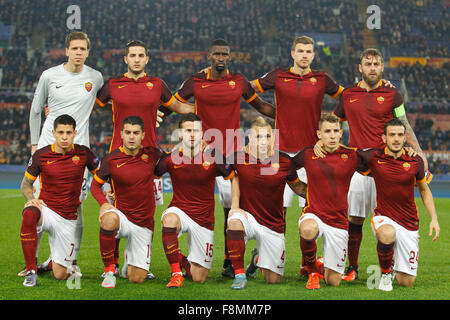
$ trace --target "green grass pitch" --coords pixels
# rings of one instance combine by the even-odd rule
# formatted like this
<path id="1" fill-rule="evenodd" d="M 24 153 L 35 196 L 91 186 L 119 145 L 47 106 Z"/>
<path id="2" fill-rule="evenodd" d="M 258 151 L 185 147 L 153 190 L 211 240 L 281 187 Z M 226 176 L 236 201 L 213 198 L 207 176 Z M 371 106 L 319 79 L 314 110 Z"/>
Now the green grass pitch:
<path id="1" fill-rule="evenodd" d="M 78 259 L 83 276 L 81 280 L 79 289 L 69 289 L 66 281 L 55 281 L 50 273 L 40 276 L 38 286 L 33 288 L 22 287 L 23 278 L 16 276 L 24 265 L 24 261 L 19 236 L 22 209 L 25 201 L 19 190 L 0 190 L 0 300 L 108 300 L 112 299 L 125 300 L 292 300 L 392 300 L 446 300 L 450 298 L 450 235 L 448 231 L 450 224 L 450 199 L 435 199 L 441 230 L 441 237 L 434 244 L 428 234 L 429 217 L 424 208 L 420 199 L 416 199 L 418 204 L 420 219 L 420 250 L 418 276 L 415 285 L 411 288 L 401 288 L 394 281 L 394 290 L 390 293 L 368 288 L 367 281 L 372 274 L 365 272 L 370 265 L 378 265 L 375 240 L 367 220 L 364 226 L 364 234 L 360 254 L 360 262 L 359 279 L 351 283 L 342 283 L 340 287 L 329 287 L 321 280 L 321 289 L 312 291 L 305 289 L 306 279 L 299 276 L 300 253 L 297 226 L 299 211 L 290 207 L 287 216 L 286 249 L 286 267 L 282 283 L 277 285 L 266 285 L 260 273 L 248 281 L 246 289 L 239 291 L 229 289 L 232 280 L 221 276 L 224 249 L 223 224 L 223 210 L 216 197 L 216 218 L 214 256 L 213 265 L 206 283 L 198 284 L 186 279 L 182 289 L 169 289 L 165 287 L 170 278 L 170 269 L 162 248 L 160 215 L 170 202 L 171 194 L 165 194 L 163 206 L 157 207 L 155 215 L 155 228 L 152 253 L 151 269 L 158 279 L 139 284 L 130 284 L 127 279 L 118 278 L 116 289 L 106 289 L 101 287 L 103 267 L 100 256 L 98 234 L 99 230 L 98 215 L 98 205 L 90 194 L 84 205 L 84 212 L 85 225 L 81 249 Z M 39 261 L 45 260 L 49 255 L 48 238 L 45 234 L 39 254 Z M 251 240 L 247 245 L 245 265 L 249 261 L 251 249 L 257 244 Z M 184 253 L 188 253 L 185 234 L 180 240 L 180 245 Z M 126 242 L 122 239 L 120 249 L 124 250 Z M 318 248 L 320 255 L 321 249 L 320 242 Z"/>

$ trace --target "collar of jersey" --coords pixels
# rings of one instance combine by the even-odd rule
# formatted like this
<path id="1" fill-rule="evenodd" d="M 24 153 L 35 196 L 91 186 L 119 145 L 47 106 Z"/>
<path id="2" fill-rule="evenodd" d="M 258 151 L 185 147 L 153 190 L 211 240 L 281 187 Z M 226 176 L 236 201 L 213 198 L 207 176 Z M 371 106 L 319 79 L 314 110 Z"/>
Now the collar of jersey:
<path id="1" fill-rule="evenodd" d="M 210 79 L 210 74 L 211 68 L 208 68 L 207 76 L 206 79 Z M 227 76 L 229 76 L 229 71 L 227 68 Z"/>
<path id="2" fill-rule="evenodd" d="M 51 144 L 51 150 L 52 152 L 56 152 L 54 146 L 54 144 Z M 74 144 L 72 144 L 72 150 L 74 150 Z"/>

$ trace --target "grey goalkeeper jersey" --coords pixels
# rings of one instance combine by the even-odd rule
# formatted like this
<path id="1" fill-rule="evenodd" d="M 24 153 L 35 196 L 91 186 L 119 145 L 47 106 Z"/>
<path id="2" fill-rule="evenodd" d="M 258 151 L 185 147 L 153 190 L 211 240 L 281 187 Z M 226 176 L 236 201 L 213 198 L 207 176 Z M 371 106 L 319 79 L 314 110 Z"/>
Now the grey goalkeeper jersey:
<path id="1" fill-rule="evenodd" d="M 67 71 L 62 64 L 48 69 L 43 72 L 38 83 L 31 106 L 29 124 L 30 124 L 31 144 L 37 144 L 38 149 L 55 142 L 52 133 L 54 120 L 59 116 L 66 113 L 75 119 L 77 133 L 75 137 L 74 143 L 89 147 L 89 118 L 94 105 L 97 93 L 103 85 L 103 78 L 100 72 L 88 66 L 84 65 L 82 71 L 78 73 L 74 73 Z M 49 114 L 44 123 L 41 134 L 40 135 L 41 117 L 42 111 L 47 104 L 49 108 Z"/>

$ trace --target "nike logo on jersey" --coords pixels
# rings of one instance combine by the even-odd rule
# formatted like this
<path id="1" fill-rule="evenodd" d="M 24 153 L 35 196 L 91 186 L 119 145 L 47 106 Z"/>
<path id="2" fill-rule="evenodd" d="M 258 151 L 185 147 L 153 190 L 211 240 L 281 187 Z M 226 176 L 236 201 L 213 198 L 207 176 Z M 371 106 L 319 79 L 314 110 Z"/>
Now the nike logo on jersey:
<path id="1" fill-rule="evenodd" d="M 313 161 L 314 160 L 319 159 L 319 157 L 317 156 L 312 156 Z"/>
<path id="2" fill-rule="evenodd" d="M 55 160 L 53 161 L 47 161 L 47 164 L 51 164 L 57 161 Z"/>
<path id="3" fill-rule="evenodd" d="M 295 79 L 284 79 L 283 78 L 284 82 L 288 82 L 293 80 Z"/>
<path id="4" fill-rule="evenodd" d="M 64 85 L 58 85 L 60 86 L 57 85 L 55 86 L 57 89 L 62 87 Z"/>
<path id="5" fill-rule="evenodd" d="M 212 85 L 201 85 L 202 88 L 206 88 Z"/>
<path id="6" fill-rule="evenodd" d="M 181 165 L 174 165 L 175 170 L 176 168 L 180 168 L 184 166 L 183 164 Z"/>
<path id="7" fill-rule="evenodd" d="M 120 89 L 125 87 L 128 85 L 119 85 L 118 88 Z"/>
<path id="8" fill-rule="evenodd" d="M 382 161 L 378 160 L 377 162 L 378 164 L 382 164 L 386 163 L 386 161 Z"/>
<path id="9" fill-rule="evenodd" d="M 350 103 L 352 103 L 359 100 L 360 99 L 350 99 Z"/>
<path id="10" fill-rule="evenodd" d="M 117 164 L 116 167 L 119 168 L 127 163 L 128 162 L 123 162 L 125 163 Z"/>

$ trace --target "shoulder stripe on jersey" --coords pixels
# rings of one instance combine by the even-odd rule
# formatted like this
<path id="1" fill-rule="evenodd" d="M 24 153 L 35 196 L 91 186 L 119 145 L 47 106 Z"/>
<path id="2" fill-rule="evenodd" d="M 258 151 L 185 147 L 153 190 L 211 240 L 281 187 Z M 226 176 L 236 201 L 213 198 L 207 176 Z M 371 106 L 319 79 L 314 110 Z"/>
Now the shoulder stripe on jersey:
<path id="1" fill-rule="evenodd" d="M 333 112 L 332 111 L 332 115 L 336 117 L 341 121 L 346 121 L 346 118 L 342 118 L 337 115 Z"/>
<path id="2" fill-rule="evenodd" d="M 235 175 L 235 171 L 234 170 L 226 177 L 224 177 L 224 180 L 228 180 L 232 179 Z"/>
<path id="3" fill-rule="evenodd" d="M 184 103 L 187 103 L 187 100 L 183 99 L 179 94 L 178 91 L 175 95 L 175 99 L 176 98 L 180 101 Z"/>
<path id="4" fill-rule="evenodd" d="M 342 86 L 339 86 L 338 90 L 337 91 L 334 95 L 330 96 L 333 98 L 338 98 L 340 94 L 341 94 L 344 89 Z"/>
<path id="5" fill-rule="evenodd" d="M 105 181 L 100 178 L 99 178 L 97 174 L 96 175 L 95 173 L 94 178 L 97 182 L 101 184 L 105 184 L 107 182 Z"/>
<path id="6" fill-rule="evenodd" d="M 165 102 L 161 100 L 161 104 L 166 107 L 170 106 L 173 102 L 174 102 L 175 98 L 173 95 L 169 100 L 170 101 Z"/>
<path id="7" fill-rule="evenodd" d="M 246 100 L 245 101 L 246 103 L 250 103 L 252 101 L 258 97 L 256 96 L 258 96 L 256 92 L 255 92 L 253 96 Z"/>
<path id="8" fill-rule="evenodd" d="M 259 79 L 255 79 L 257 80 L 254 80 L 254 82 L 258 90 L 258 92 L 262 93 L 266 92 L 265 91 L 262 87 L 260 83 Z"/>
<path id="9" fill-rule="evenodd" d="M 25 175 L 26 177 L 31 180 L 34 181 L 38 178 L 32 175 L 27 171 L 26 170 Z"/>
<path id="10" fill-rule="evenodd" d="M 96 97 L 96 102 L 99 106 L 104 107 L 106 104 L 102 102 L 97 98 Z"/>

